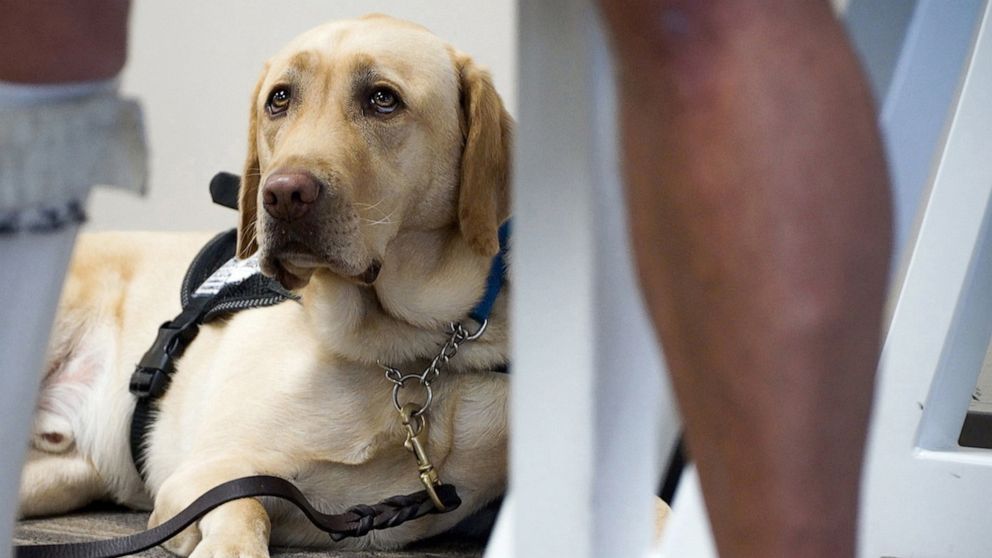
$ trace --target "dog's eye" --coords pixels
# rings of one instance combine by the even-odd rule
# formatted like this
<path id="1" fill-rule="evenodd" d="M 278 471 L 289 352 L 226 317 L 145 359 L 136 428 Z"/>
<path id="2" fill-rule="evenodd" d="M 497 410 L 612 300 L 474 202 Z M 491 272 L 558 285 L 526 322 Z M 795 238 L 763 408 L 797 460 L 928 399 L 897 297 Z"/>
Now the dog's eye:
<path id="1" fill-rule="evenodd" d="M 275 116 L 284 113 L 288 108 L 290 104 L 291 98 L 290 90 L 285 87 L 278 87 L 270 93 L 266 106 L 267 109 L 270 115 Z"/>
<path id="2" fill-rule="evenodd" d="M 400 103 L 398 95 L 391 90 L 386 88 L 377 88 L 371 94 L 369 98 L 369 104 L 378 114 L 389 114 L 393 112 L 399 107 Z"/>

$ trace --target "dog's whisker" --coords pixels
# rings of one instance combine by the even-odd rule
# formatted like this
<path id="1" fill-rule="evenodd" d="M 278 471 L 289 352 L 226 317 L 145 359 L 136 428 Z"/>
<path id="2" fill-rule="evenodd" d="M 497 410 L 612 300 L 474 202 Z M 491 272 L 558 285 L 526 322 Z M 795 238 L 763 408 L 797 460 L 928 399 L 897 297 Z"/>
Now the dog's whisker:
<path id="1" fill-rule="evenodd" d="M 375 220 L 363 218 L 361 220 L 371 226 L 381 225 L 393 223 L 390 217 L 386 217 L 381 219 Z"/>
<path id="2" fill-rule="evenodd" d="M 396 210 L 395 209 L 388 214 L 378 219 L 371 219 L 360 217 L 360 220 L 372 226 L 387 224 L 392 223 L 392 217 Z"/>
<path id="3" fill-rule="evenodd" d="M 248 223 L 244 228 L 242 232 L 245 239 L 245 242 L 249 244 L 255 242 L 257 239 L 257 221 L 253 220 Z"/>
<path id="4" fill-rule="evenodd" d="M 354 205 L 367 210 L 372 210 L 379 206 L 386 198 L 381 198 L 373 204 L 367 204 L 359 202 L 354 202 Z"/>

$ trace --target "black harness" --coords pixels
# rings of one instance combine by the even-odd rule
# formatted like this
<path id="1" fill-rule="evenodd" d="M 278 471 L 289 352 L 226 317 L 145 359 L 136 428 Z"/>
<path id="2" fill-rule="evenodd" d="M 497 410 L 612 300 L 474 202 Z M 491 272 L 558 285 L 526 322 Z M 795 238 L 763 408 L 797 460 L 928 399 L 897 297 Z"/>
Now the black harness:
<path id="1" fill-rule="evenodd" d="M 137 398 L 131 422 L 130 445 L 132 459 L 139 473 L 144 479 L 145 440 L 153 419 L 152 407 L 155 401 L 165 394 L 175 370 L 175 364 L 198 334 L 199 326 L 217 319 L 246 309 L 270 306 L 299 298 L 283 288 L 277 281 L 261 274 L 255 259 L 235 260 L 236 230 L 232 229 L 214 237 L 198 252 L 183 278 L 180 293 L 182 311 L 177 317 L 160 325 L 155 341 L 136 366 L 130 380 L 129 389 Z M 238 176 L 221 172 L 211 182 L 211 194 L 215 202 L 228 207 L 236 207 Z"/>
<path id="2" fill-rule="evenodd" d="M 161 325 L 155 341 L 136 366 L 130 380 L 129 389 L 137 398 L 131 422 L 130 445 L 132 459 L 140 475 L 144 478 L 145 440 L 153 419 L 152 404 L 165 393 L 170 384 L 176 361 L 198 334 L 200 325 L 245 309 L 269 306 L 296 298 L 276 281 L 261 274 L 255 260 L 234 260 L 237 232 L 233 229 L 216 236 L 203 247 L 194 259 L 183 280 L 180 294 L 183 308 L 179 315 Z"/>

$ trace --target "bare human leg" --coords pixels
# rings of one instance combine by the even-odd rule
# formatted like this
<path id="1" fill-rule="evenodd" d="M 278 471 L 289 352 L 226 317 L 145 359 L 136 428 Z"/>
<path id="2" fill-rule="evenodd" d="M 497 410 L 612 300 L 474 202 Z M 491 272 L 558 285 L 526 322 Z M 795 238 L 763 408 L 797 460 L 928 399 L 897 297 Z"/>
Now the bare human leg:
<path id="1" fill-rule="evenodd" d="M 890 215 L 887 171 L 876 125 L 873 103 L 857 63 L 828 2 L 781 0 L 600 0 L 612 34 L 618 62 L 625 173 L 633 240 L 642 287 L 667 357 L 721 557 L 854 557 L 862 459 L 880 340 L 880 325 L 890 252 Z"/>

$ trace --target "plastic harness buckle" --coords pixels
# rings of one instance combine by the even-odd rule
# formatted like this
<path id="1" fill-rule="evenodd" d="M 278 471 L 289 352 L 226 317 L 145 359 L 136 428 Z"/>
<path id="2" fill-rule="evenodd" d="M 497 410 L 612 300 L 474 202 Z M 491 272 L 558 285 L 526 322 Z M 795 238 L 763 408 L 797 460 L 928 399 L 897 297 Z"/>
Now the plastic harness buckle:
<path id="1" fill-rule="evenodd" d="M 206 301 L 196 299 L 175 319 L 164 323 L 160 326 L 155 341 L 136 366 L 129 384 L 130 392 L 140 398 L 156 399 L 163 395 L 171 382 L 171 376 L 175 370 L 175 359 L 179 358 L 198 333 L 199 325 L 206 310 Z"/>

